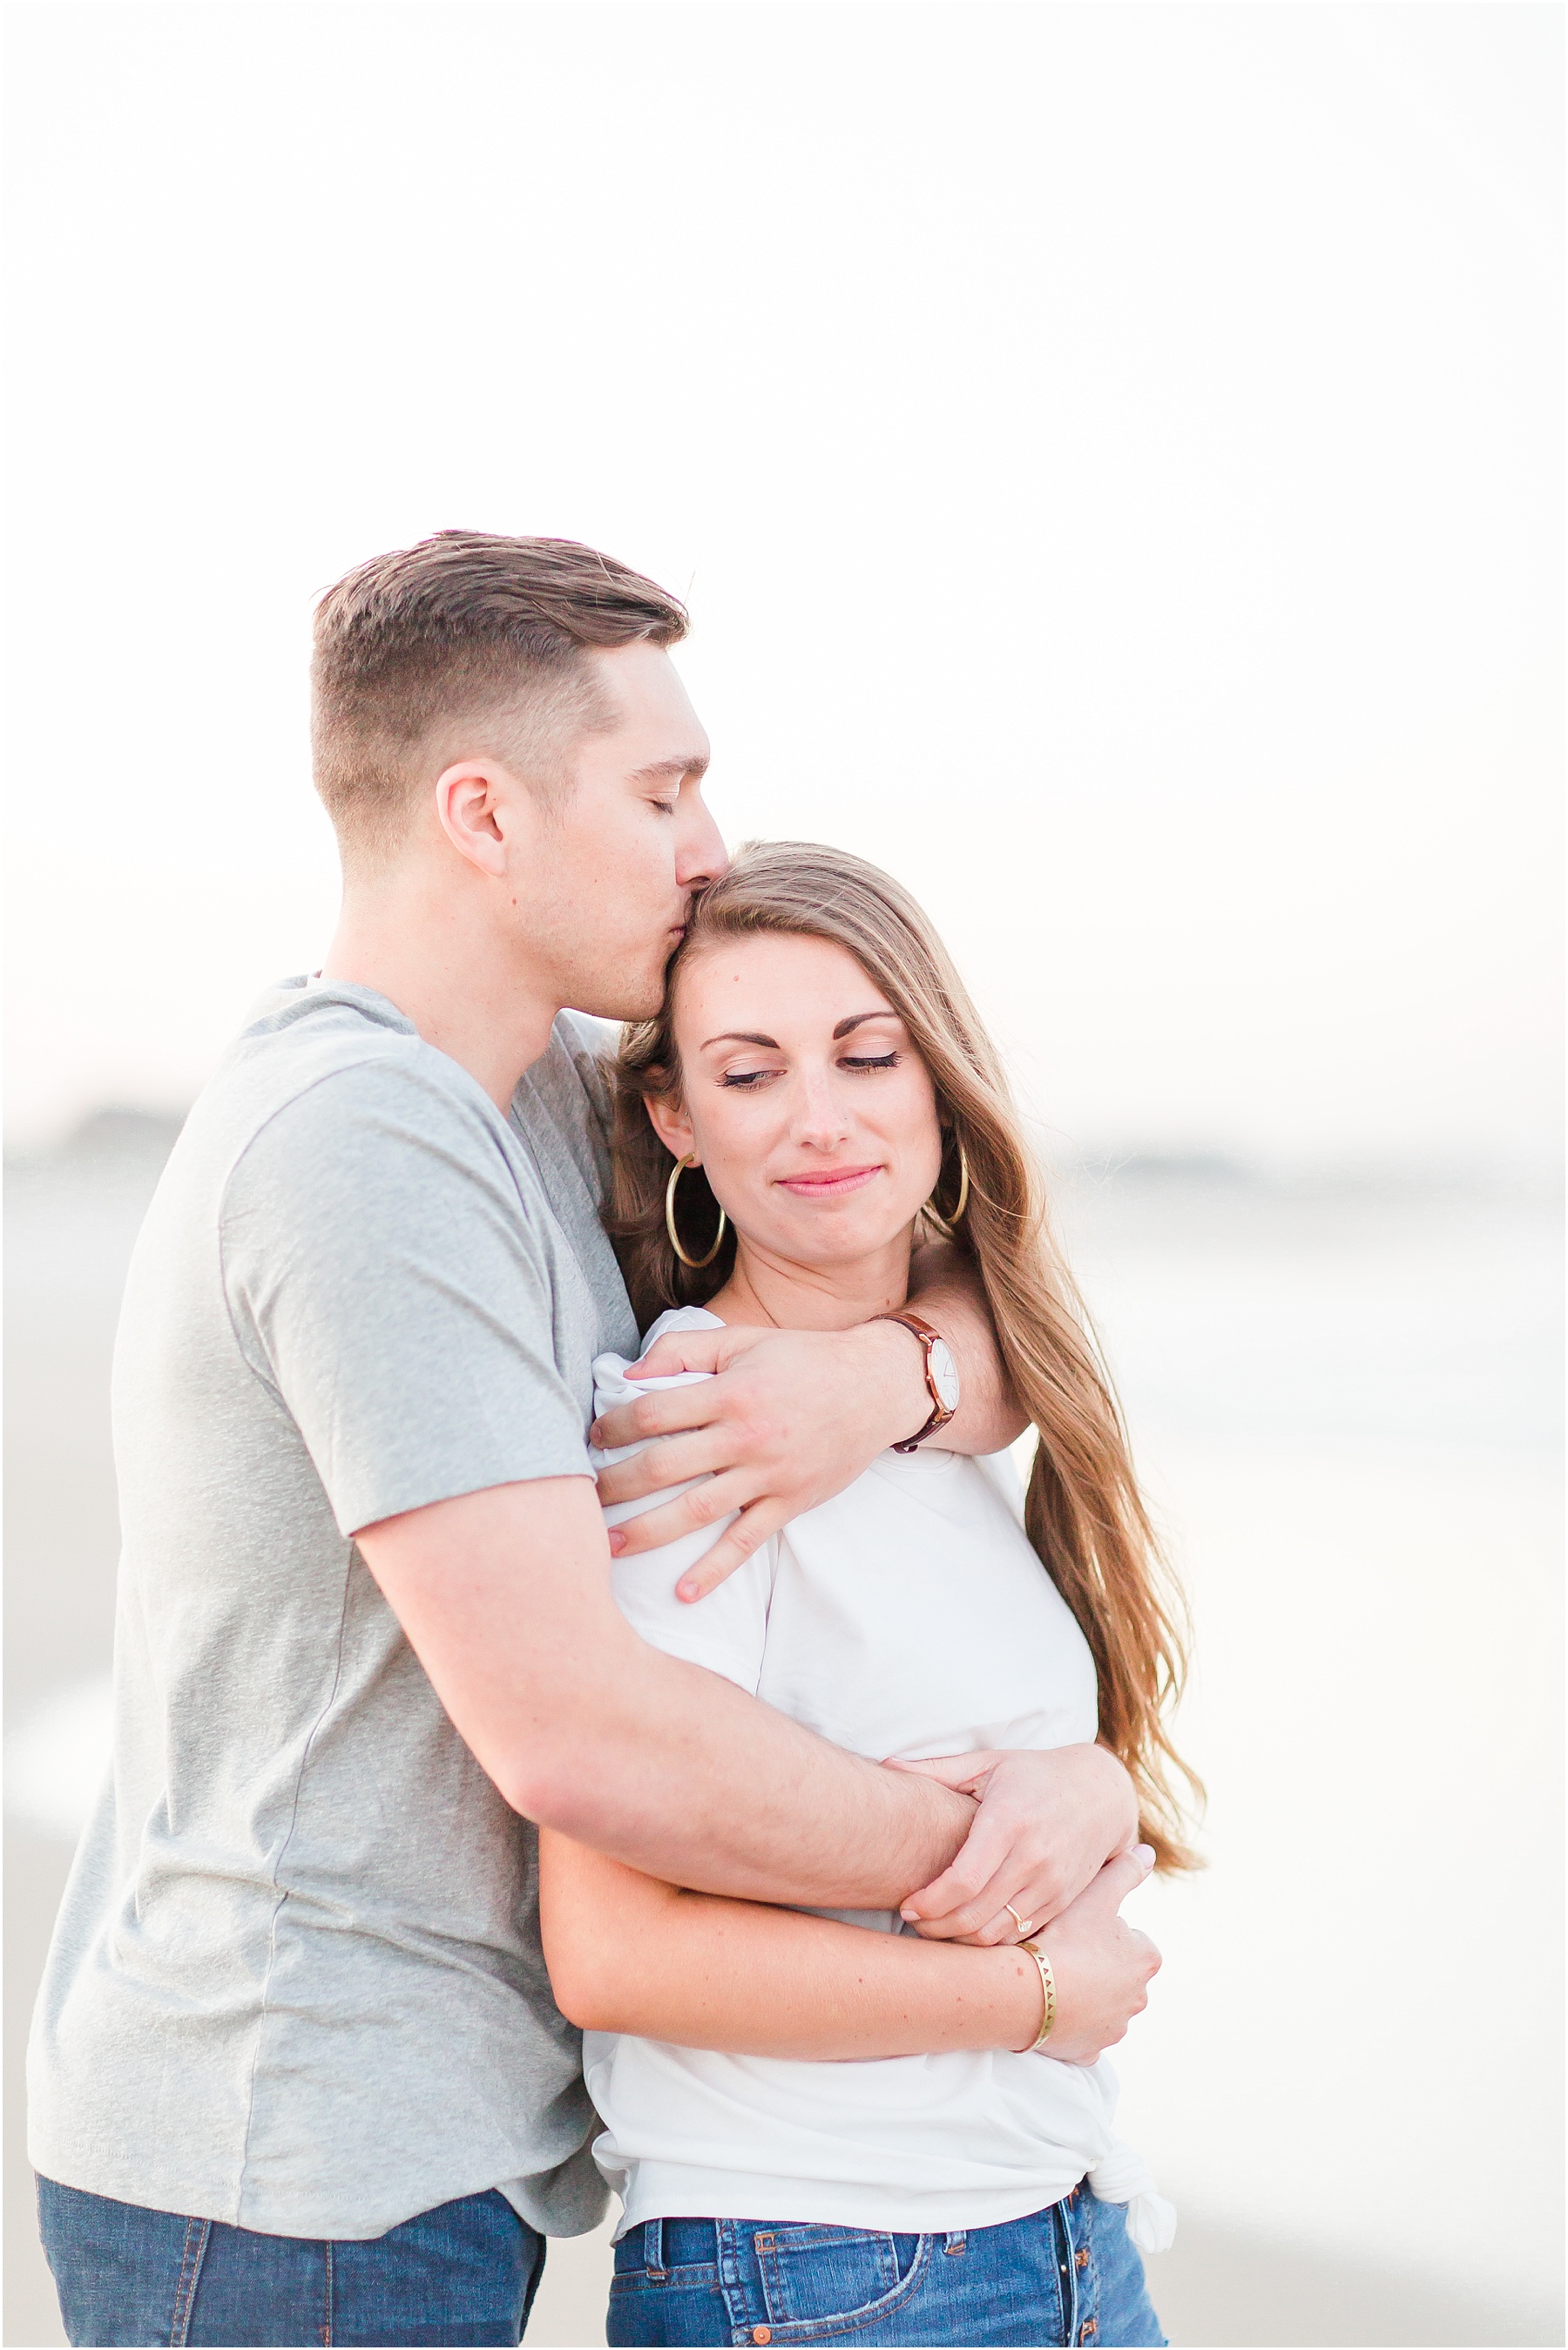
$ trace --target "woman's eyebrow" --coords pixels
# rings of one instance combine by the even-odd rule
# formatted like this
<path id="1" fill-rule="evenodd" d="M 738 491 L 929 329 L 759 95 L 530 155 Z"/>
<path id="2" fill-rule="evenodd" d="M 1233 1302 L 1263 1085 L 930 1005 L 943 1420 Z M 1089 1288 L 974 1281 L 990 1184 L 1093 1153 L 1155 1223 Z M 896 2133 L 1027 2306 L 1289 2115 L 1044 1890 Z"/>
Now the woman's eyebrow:
<path id="1" fill-rule="evenodd" d="M 725 1032 L 705 1041 L 700 1049 L 704 1050 L 722 1043 L 741 1043 L 775 1051 L 780 1049 L 775 1039 L 762 1034 L 752 1032 Z M 833 1040 L 840 1040 L 865 1022 L 883 1018 L 898 1018 L 898 1014 L 888 1007 L 878 1008 L 842 1019 L 832 1031 Z"/>

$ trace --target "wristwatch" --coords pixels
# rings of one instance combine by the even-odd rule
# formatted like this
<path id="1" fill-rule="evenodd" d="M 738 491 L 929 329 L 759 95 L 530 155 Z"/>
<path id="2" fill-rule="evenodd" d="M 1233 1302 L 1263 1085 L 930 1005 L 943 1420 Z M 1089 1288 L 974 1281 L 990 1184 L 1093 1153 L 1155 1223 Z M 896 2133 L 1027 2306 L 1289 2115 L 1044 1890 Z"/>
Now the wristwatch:
<path id="1" fill-rule="evenodd" d="M 925 1382 L 932 1401 L 931 1413 L 915 1435 L 891 1447 L 897 1452 L 909 1453 L 950 1421 L 960 1405 L 961 1385 L 957 1365 L 944 1338 L 929 1325 L 911 1311 L 898 1310 L 875 1317 L 900 1323 L 915 1336 L 922 1348 Z"/>

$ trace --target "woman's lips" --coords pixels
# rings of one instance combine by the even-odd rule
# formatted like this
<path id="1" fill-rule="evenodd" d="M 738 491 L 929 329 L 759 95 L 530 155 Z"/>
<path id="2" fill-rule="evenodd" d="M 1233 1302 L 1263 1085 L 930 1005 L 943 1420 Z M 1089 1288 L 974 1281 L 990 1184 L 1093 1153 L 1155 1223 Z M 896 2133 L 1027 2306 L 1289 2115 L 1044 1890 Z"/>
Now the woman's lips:
<path id="1" fill-rule="evenodd" d="M 803 1175 L 775 1179 L 779 1187 L 798 1197 L 814 1200 L 840 1197 L 857 1190 L 880 1174 L 882 1170 L 879 1164 L 831 1170 L 819 1174 Z"/>

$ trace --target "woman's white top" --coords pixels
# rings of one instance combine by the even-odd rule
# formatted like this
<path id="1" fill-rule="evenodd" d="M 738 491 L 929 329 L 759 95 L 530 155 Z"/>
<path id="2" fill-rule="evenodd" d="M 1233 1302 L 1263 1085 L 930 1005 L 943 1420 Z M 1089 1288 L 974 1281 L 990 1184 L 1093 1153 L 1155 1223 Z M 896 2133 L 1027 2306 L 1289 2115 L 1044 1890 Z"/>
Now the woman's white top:
<path id="1" fill-rule="evenodd" d="M 845 1492 L 794 1520 L 712 1594 L 692 1605 L 673 1596 L 678 1577 L 718 1539 L 715 1527 L 613 1565 L 615 1597 L 649 1644 L 720 1674 L 842 1747 L 877 1761 L 1093 1741 L 1097 1729 L 1096 1668 L 1080 1629 L 1022 1530 L 1018 1482 L 1005 1453 L 985 1461 L 926 1449 L 882 1455 Z M 1129 2223 L 1147 2250 L 1169 2235 L 1147 2171 L 1112 2136 L 1116 2080 L 1106 2058 L 1086 2068 L 1004 2049 L 847 2063 L 734 2056 L 592 2032 L 585 2035 L 585 2077 L 605 2126 L 593 2149 L 605 2177 L 626 2200 L 622 2229 L 660 2216 L 742 2217 L 906 2232 L 961 2230 L 1011 2221 L 1060 2199 L 1086 2176 L 1103 2199 L 1133 2202 Z M 628 1382 L 624 1357 L 607 1354 L 596 1361 L 596 1409 L 705 1375 Z M 664 1314 L 648 1335 L 722 1326 L 703 1309 Z M 869 1929 L 902 1931 L 898 1913 L 834 1913 Z M 612 1524 L 668 1501 L 676 1488 L 607 1511 Z M 595 1455 L 597 1466 L 642 1448 Z"/>

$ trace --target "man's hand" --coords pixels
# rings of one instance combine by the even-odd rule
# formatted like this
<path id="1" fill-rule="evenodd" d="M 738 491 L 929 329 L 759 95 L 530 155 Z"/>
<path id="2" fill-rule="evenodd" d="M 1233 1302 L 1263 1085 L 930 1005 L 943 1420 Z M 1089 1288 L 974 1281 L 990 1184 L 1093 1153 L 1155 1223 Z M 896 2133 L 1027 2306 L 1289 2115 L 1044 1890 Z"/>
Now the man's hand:
<path id="1" fill-rule="evenodd" d="M 730 1327 L 670 1334 L 659 1341 L 630 1375 L 650 1377 L 701 1370 L 718 1375 L 689 1387 L 656 1390 L 606 1414 L 591 1430 L 592 1442 L 605 1450 L 654 1438 L 641 1453 L 601 1471 L 597 1488 L 604 1505 L 632 1500 L 695 1478 L 706 1480 L 672 1501 L 613 1529 L 608 1539 L 617 1555 L 650 1550 L 740 1512 L 736 1521 L 676 1586 L 680 1598 L 694 1601 L 713 1589 L 784 1523 L 845 1489 L 888 1446 L 917 1432 L 930 1410 L 919 1346 L 900 1325 L 875 1321 L 841 1333 Z"/>
<path id="2" fill-rule="evenodd" d="M 839 1333 L 732 1328 L 671 1334 L 658 1342 L 629 1376 L 649 1378 L 695 1370 L 717 1375 L 686 1388 L 657 1390 L 637 1403 L 618 1406 L 596 1423 L 591 1440 L 606 1451 L 653 1438 L 643 1452 L 600 1472 L 599 1495 L 604 1504 L 632 1501 L 697 1478 L 707 1482 L 612 1530 L 616 1555 L 641 1553 L 702 1530 L 736 1511 L 740 1515 L 676 1586 L 681 1598 L 694 1601 L 711 1591 L 789 1520 L 844 1490 L 888 1447 L 917 1433 L 931 1412 L 920 1344 L 902 1325 L 878 1320 Z M 978 1273 L 950 1244 L 935 1243 L 916 1253 L 909 1303 L 940 1331 L 956 1360 L 961 1386 L 958 1412 L 940 1435 L 940 1449 L 969 1454 L 996 1452 L 1013 1441 L 1027 1425 L 1008 1388 Z"/>
<path id="3" fill-rule="evenodd" d="M 949 1869 L 902 1904 L 901 1916 L 926 1937 L 988 1945 L 1020 1939 L 1020 1926 L 1004 1905 L 1009 1904 L 1035 1929 L 1060 1915 L 1095 1880 L 1109 1859 L 1132 1848 L 1137 1835 L 1137 1804 L 1131 1780 L 1118 1759 L 1098 1745 L 1082 1744 L 1043 1751 L 987 1752 L 888 1765 L 934 1778 L 950 1788 L 979 1797 L 980 1807 L 964 1845 Z"/>
<path id="4" fill-rule="evenodd" d="M 1146 1879 L 1155 1859 L 1151 1846 L 1138 1846 L 1107 1862 L 1090 1884 L 1039 1939 L 1050 1961 L 1057 1992 L 1057 2019 L 1045 2048 L 1057 2060 L 1086 2065 L 1124 2037 L 1130 2020 L 1147 2005 L 1147 1984 L 1163 1961 L 1153 1941 L 1117 1916 L 1120 1903 Z"/>

